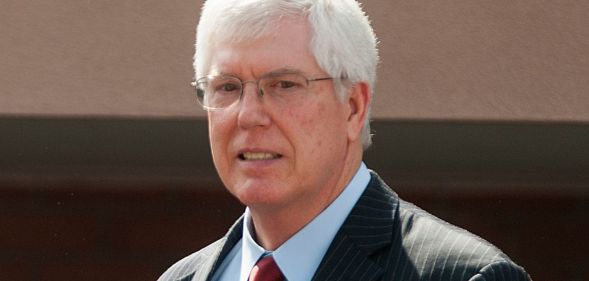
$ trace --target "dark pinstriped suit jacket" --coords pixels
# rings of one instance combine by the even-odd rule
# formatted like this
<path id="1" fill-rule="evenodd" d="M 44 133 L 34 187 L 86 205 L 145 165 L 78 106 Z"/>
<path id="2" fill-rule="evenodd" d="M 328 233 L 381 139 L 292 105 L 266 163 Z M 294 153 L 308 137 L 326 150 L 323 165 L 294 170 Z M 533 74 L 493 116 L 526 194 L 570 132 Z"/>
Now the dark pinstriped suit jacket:
<path id="1" fill-rule="evenodd" d="M 531 280 L 527 273 L 498 249 L 484 240 L 466 231 L 445 222 L 411 204 L 400 199 L 375 173 L 371 171 L 371 181 L 332 242 L 312 280 L 359 280 L 363 281 L 378 280 L 388 281 L 397 280 L 429 280 L 433 281 L 468 280 L 476 281 L 507 280 Z M 167 270 L 157 281 L 198 281 L 211 280 L 213 274 L 233 247 L 241 239 L 243 219 L 239 219 L 226 236 L 203 249 L 179 261 Z"/>

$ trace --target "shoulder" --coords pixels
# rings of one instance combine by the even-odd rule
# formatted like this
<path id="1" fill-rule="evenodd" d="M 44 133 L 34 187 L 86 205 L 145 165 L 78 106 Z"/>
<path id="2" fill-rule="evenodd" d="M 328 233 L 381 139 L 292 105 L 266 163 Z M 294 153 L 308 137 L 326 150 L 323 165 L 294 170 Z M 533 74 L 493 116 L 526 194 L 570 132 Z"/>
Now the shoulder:
<path id="1" fill-rule="evenodd" d="M 391 246 L 385 255 L 380 255 L 377 261 L 388 270 L 386 276 L 393 278 L 395 275 L 402 280 L 514 280 L 531 280 L 524 269 L 516 264 L 504 253 L 486 240 L 463 229 L 446 222 L 410 203 L 400 199 L 376 173 L 372 172 L 372 178 L 364 197 L 374 199 L 363 205 L 375 206 L 376 202 L 385 202 L 393 211 L 386 214 L 392 214 L 392 229 Z M 378 201 L 373 198 L 387 199 Z M 378 209 L 384 210 L 385 206 Z"/>
<path id="2" fill-rule="evenodd" d="M 202 249 L 189 255 L 178 261 L 170 267 L 159 277 L 157 281 L 178 281 L 191 280 L 192 276 L 200 269 L 202 268 L 205 263 L 210 262 L 210 259 L 213 258 L 214 254 L 217 253 L 224 243 L 227 238 L 222 238 L 209 245 Z"/>
<path id="3" fill-rule="evenodd" d="M 400 200 L 399 209 L 400 228 L 402 248 L 407 252 L 407 257 L 414 265 L 415 274 L 423 280 L 531 280 L 522 268 L 513 262 L 500 250 L 485 240 L 463 229 L 448 223 L 432 215 L 410 203 Z"/>

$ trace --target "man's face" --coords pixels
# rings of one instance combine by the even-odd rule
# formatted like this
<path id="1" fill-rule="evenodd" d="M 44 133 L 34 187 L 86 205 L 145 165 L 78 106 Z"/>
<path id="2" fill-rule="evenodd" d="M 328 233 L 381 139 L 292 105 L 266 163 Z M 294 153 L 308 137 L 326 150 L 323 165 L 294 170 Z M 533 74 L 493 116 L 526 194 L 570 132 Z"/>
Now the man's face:
<path id="1" fill-rule="evenodd" d="M 348 102 L 343 102 L 337 97 L 331 80 L 310 82 L 308 90 L 302 101 L 284 106 L 277 106 L 267 102 L 268 96 L 259 96 L 255 83 L 246 83 L 241 101 L 221 110 L 209 111 L 208 116 L 210 140 L 214 162 L 219 175 L 229 191 L 243 203 L 251 207 L 263 207 L 268 208 L 290 206 L 307 207 L 324 204 L 338 192 L 348 149 L 347 121 L 350 111 Z M 281 69 L 297 70 L 307 78 L 329 77 L 318 65 L 309 50 L 310 34 L 305 19 L 282 19 L 276 32 L 257 40 L 240 43 L 220 43 L 213 50 L 209 74 L 222 74 L 235 76 L 244 81 L 256 80 L 268 73 Z"/>

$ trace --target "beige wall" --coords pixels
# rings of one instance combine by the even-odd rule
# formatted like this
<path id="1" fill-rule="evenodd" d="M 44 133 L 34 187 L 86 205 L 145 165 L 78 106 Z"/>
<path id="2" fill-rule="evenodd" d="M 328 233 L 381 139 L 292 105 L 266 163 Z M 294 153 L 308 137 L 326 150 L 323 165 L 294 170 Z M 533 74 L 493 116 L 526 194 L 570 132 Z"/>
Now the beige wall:
<path id="1" fill-rule="evenodd" d="M 536 0 L 517 1 L 495 0 L 471 1 L 409 1 L 365 0 L 365 7 L 379 36 L 382 61 L 374 113 L 376 118 L 418 119 L 589 121 L 589 2 L 577 0 L 548 1 Z M 191 64 L 194 30 L 201 1 L 173 0 L 163 1 L 115 0 L 64 0 L 40 1 L 0 0 L 0 115 L 183 117 L 203 116 L 192 97 L 189 85 L 192 75 Z"/>

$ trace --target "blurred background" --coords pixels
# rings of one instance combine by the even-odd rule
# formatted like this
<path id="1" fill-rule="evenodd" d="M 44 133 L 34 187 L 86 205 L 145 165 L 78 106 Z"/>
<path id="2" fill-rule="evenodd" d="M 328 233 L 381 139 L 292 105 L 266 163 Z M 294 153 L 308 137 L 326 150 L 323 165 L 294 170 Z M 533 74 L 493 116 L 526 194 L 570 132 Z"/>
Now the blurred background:
<path id="1" fill-rule="evenodd" d="M 202 1 L 74 0 L 31 1 L 0 0 L 0 255 L 0 280 L 155 280 L 170 264 L 222 236 L 244 208 L 223 189 L 211 161 L 204 112 L 199 108 L 191 90 L 194 31 Z M 531 274 L 534 280 L 589 280 L 589 95 L 589 2 L 576 0 L 548 1 L 459 1 L 412 1 L 364 0 L 364 6 L 380 40 L 381 62 L 373 112 L 374 145 L 366 152 L 366 165 L 379 172 L 401 197 L 454 224 L 464 227 L 497 245 Z"/>

